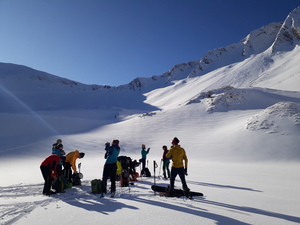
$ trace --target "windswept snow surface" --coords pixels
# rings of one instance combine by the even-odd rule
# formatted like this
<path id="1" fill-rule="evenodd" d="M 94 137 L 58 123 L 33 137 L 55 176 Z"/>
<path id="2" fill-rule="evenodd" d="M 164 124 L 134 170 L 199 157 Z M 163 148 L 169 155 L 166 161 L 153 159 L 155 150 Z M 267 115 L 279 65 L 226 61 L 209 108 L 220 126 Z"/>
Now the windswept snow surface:
<path id="1" fill-rule="evenodd" d="M 210 91 L 207 98 L 207 92 L 202 92 L 191 99 L 185 95 L 188 91 L 179 93 L 175 99 L 176 105 L 166 104 L 162 108 L 152 105 L 158 109 L 153 111 L 113 108 L 69 110 L 65 108 L 57 110 L 9 113 L 1 113 L 1 125 L 6 128 L 0 132 L 3 136 L 0 163 L 1 167 L 0 198 L 1 224 L 89 224 L 118 224 L 122 223 L 139 224 L 226 224 L 300 224 L 299 168 L 299 114 L 300 96 L 298 92 L 261 89 L 239 89 L 227 87 Z M 91 194 L 90 180 L 101 177 L 104 163 L 104 143 L 116 138 L 120 140 L 121 154 L 136 159 L 140 159 L 140 147 L 143 143 L 151 148 L 148 158 L 150 170 L 154 176 L 153 160 L 160 164 L 162 153 L 162 145 L 169 145 L 174 135 L 179 138 L 182 146 L 186 149 L 189 160 L 187 183 L 192 190 L 204 193 L 204 197 L 195 197 L 194 201 L 181 198 L 167 198 L 156 195 L 150 189 L 155 177 L 141 178 L 129 188 L 118 187 L 116 198 L 105 197 L 100 199 L 98 195 Z M 43 182 L 39 167 L 42 160 L 51 153 L 51 145 L 58 138 L 62 138 L 66 153 L 77 149 L 86 153 L 85 157 L 77 162 L 82 162 L 82 171 L 84 175 L 82 186 L 77 186 L 62 193 L 47 197 L 41 195 Z M 156 169 L 156 183 L 167 186 L 168 182 L 157 176 L 162 174 L 161 168 Z M 159 89 L 148 94 L 150 100 L 153 94 L 164 96 L 165 89 Z M 178 178 L 175 186 L 181 187 Z M 163 97 L 157 100 L 165 101 Z"/>
<path id="2" fill-rule="evenodd" d="M 177 65 L 162 75 L 149 78 L 137 78 L 127 85 L 116 87 L 83 84 L 17 65 L 0 63 L 0 156 L 0 221 L 0 225 L 75 224 L 165 224 L 242 225 L 246 224 L 269 225 L 287 225 L 300 223 L 300 164 L 299 138 L 300 134 L 300 105 L 299 22 L 300 8 L 296 8 L 283 23 L 274 23 L 252 32 L 239 43 L 210 51 L 201 60 Z M 120 139 L 121 154 L 139 160 L 142 143 L 151 148 L 148 158 L 152 178 L 141 178 L 129 187 L 118 187 L 115 199 L 91 194 L 91 180 L 101 178 L 104 162 L 104 142 Z M 47 197 L 42 195 L 43 179 L 39 168 L 40 164 L 51 152 L 51 145 L 59 138 L 63 139 L 64 149 L 67 153 L 76 149 L 87 154 L 76 162 L 83 162 L 81 171 L 84 175 L 81 186 L 77 186 L 62 193 Z M 177 136 L 189 159 L 187 182 L 190 189 L 204 193 L 204 197 L 197 197 L 193 200 L 182 198 L 166 198 L 154 194 L 150 187 L 155 182 L 167 186 L 168 181 L 161 179 L 161 169 L 162 145 L 171 146 L 171 140 Z M 159 165 L 154 176 L 154 160 Z M 175 186 L 181 187 L 178 177 Z"/>

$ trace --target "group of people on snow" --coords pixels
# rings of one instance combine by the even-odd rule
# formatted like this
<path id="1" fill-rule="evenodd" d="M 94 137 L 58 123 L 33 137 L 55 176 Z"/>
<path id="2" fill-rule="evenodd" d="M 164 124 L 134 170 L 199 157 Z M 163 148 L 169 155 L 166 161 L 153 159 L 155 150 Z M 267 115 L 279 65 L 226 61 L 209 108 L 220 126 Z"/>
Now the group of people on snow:
<path id="1" fill-rule="evenodd" d="M 62 140 L 58 139 L 52 146 L 52 154 L 43 160 L 40 166 L 41 172 L 45 182 L 44 181 L 43 195 L 50 195 L 56 193 L 51 190 L 52 185 L 60 178 L 64 177 L 67 183 L 74 185 L 79 184 L 75 182 L 75 175 L 79 176 L 76 165 L 76 159 L 84 157 L 85 153 L 75 150 L 66 154 L 63 148 Z M 73 170 L 75 172 L 72 172 L 72 168 Z"/>
<path id="2" fill-rule="evenodd" d="M 78 149 L 65 155 L 61 139 L 58 139 L 56 143 L 53 144 L 52 155 L 48 156 L 42 163 L 40 168 L 45 181 L 43 193 L 44 195 L 48 195 L 52 194 L 51 189 L 51 183 L 61 175 L 67 178 L 72 183 L 72 175 L 78 173 L 76 166 L 76 159 L 84 157 L 84 153 L 80 153 Z M 176 176 L 179 175 L 185 194 L 189 192 L 189 189 L 186 183 L 185 177 L 187 174 L 188 161 L 185 150 L 179 145 L 179 139 L 176 136 L 172 141 L 172 146 L 169 151 L 166 145 L 162 146 L 163 152 L 162 160 L 163 176 L 166 179 L 170 179 L 170 184 L 168 188 L 168 196 L 174 196 L 174 185 Z M 117 163 L 120 151 L 119 140 L 113 140 L 111 144 L 108 141 L 105 145 L 105 153 L 104 158 L 106 159 L 103 170 L 101 189 L 101 196 L 103 197 L 107 192 L 107 180 L 110 179 L 111 185 L 110 189 L 111 197 L 114 197 L 116 189 Z M 149 147 L 146 151 L 146 147 L 143 143 L 141 151 L 141 157 L 140 162 L 142 166 L 141 172 L 141 176 L 145 176 L 146 166 L 147 155 L 151 152 Z M 172 160 L 171 172 L 169 168 L 170 160 Z M 72 168 L 75 173 L 72 174 Z"/>

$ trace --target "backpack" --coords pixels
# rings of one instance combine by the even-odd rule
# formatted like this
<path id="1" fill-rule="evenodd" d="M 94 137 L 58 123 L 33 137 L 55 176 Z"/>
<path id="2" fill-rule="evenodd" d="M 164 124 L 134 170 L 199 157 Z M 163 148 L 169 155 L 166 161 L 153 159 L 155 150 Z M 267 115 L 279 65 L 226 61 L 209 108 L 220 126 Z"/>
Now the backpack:
<path id="1" fill-rule="evenodd" d="M 101 185 L 102 183 L 101 179 L 95 179 L 91 181 L 91 186 L 93 195 L 94 194 L 100 194 L 102 191 Z"/>
<path id="2" fill-rule="evenodd" d="M 81 185 L 81 180 L 79 174 L 80 173 L 74 173 L 72 176 L 72 182 L 73 186 L 77 185 Z"/>
<path id="3" fill-rule="evenodd" d="M 148 168 L 146 167 L 144 170 L 144 175 L 145 173 L 146 177 L 151 177 L 151 174 Z"/>
<path id="4" fill-rule="evenodd" d="M 69 182 L 69 180 L 63 175 L 60 176 L 60 177 L 64 184 L 64 189 L 72 188 L 72 186 L 73 186 L 71 182 Z"/>
<path id="5" fill-rule="evenodd" d="M 123 187 L 128 187 L 129 185 L 129 173 L 125 170 L 121 173 L 120 182 L 120 186 Z"/>
<path id="6" fill-rule="evenodd" d="M 52 187 L 56 192 L 57 193 L 64 192 L 64 184 L 61 178 L 59 177 L 53 182 Z"/>

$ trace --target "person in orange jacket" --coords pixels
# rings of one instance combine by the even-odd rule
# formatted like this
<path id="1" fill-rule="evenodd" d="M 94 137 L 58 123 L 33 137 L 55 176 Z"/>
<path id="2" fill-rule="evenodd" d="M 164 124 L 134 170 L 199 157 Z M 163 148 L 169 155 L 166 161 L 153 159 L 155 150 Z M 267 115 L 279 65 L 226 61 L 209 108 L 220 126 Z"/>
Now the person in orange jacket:
<path id="1" fill-rule="evenodd" d="M 64 165 L 64 172 L 63 172 L 65 177 L 70 181 L 68 182 L 72 182 L 72 172 L 71 167 L 76 175 L 77 172 L 78 173 L 76 165 L 76 160 L 79 158 L 83 158 L 85 154 L 86 153 L 81 152 L 81 154 L 78 150 L 74 150 L 76 151 L 71 152 L 66 155 L 66 159 Z"/>
<path id="2" fill-rule="evenodd" d="M 51 187 L 52 181 L 58 177 L 57 166 L 58 166 L 60 162 L 64 161 L 65 158 L 66 157 L 53 154 L 49 156 L 41 163 L 40 167 L 42 174 L 43 177 L 45 181 L 43 191 L 43 195 L 48 195 L 56 193 L 51 191 Z"/>
<path id="3" fill-rule="evenodd" d="M 179 140 L 176 136 L 172 141 L 172 145 L 173 145 L 169 151 L 166 155 L 167 158 L 171 158 L 172 160 L 172 164 L 170 181 L 169 194 L 170 196 L 174 195 L 174 185 L 176 176 L 179 175 L 180 178 L 182 183 L 183 190 L 186 196 L 189 194 L 189 189 L 186 182 L 185 177 L 187 174 L 188 158 L 187 158 L 185 150 L 179 145 Z M 182 162 L 184 161 L 185 163 Z"/>

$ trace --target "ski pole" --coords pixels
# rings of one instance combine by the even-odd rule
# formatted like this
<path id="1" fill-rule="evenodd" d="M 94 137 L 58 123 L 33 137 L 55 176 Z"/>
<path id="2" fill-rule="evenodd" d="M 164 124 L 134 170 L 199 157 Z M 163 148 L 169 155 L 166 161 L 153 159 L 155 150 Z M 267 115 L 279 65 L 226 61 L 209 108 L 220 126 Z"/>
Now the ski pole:
<path id="1" fill-rule="evenodd" d="M 153 162 L 154 167 L 153 165 L 154 169 L 154 186 L 156 186 L 156 179 L 155 172 L 158 165 L 157 164 L 155 160 Z M 156 192 L 154 192 L 154 195 L 156 195 Z"/>
<path id="2" fill-rule="evenodd" d="M 160 161 L 159 170 L 159 177 L 161 177 L 161 166 L 162 160 Z"/>
<path id="3" fill-rule="evenodd" d="M 142 182 L 142 173 L 141 162 L 139 166 L 140 168 L 140 176 Z"/>
<path id="4" fill-rule="evenodd" d="M 80 174 L 81 165 L 81 161 L 78 165 L 79 172 Z"/>

